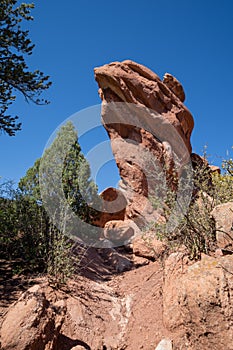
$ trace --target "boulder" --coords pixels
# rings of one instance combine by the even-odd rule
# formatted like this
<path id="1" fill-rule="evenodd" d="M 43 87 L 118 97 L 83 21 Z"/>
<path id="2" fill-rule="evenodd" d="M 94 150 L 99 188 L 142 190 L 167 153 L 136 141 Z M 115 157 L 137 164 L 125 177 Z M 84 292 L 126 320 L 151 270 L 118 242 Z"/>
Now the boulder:
<path id="1" fill-rule="evenodd" d="M 118 220 L 111 220 L 106 223 L 104 229 L 104 237 L 114 243 L 117 243 L 117 245 L 120 245 L 127 242 L 128 241 L 134 236 L 136 228 L 136 226 L 134 222 L 130 220 L 124 220 L 126 221 Z"/>
<path id="2" fill-rule="evenodd" d="M 163 241 L 156 239 L 155 234 L 153 233 L 147 232 L 146 234 L 135 237 L 132 242 L 133 251 L 134 255 L 152 260 L 156 259 L 162 256 L 165 251 L 167 247 L 165 243 Z"/>
<path id="3" fill-rule="evenodd" d="M 219 248 L 226 249 L 233 249 L 233 202 L 229 202 L 222 204 L 218 205 L 213 209 L 212 214 L 213 217 L 215 221 L 216 229 L 216 234 L 217 244 Z"/>
<path id="4" fill-rule="evenodd" d="M 201 261 L 194 263 L 190 262 L 182 253 L 173 253 L 167 260 L 165 264 L 165 281 L 163 291 L 163 318 L 165 326 L 172 332 L 178 332 L 180 335 L 180 339 L 186 335 L 187 342 L 186 347 L 193 350 L 215 348 L 218 343 L 218 349 L 233 349 L 233 332 L 232 328 L 233 312 L 233 275 L 232 273 L 233 259 L 232 255 L 223 256 L 218 258 L 207 256 L 203 254 Z"/>
<path id="5" fill-rule="evenodd" d="M 44 290 L 40 285 L 35 285 L 21 295 L 18 301 L 11 306 L 4 318 L 1 329 L 1 350 L 8 350 L 12 349 L 17 350 L 51 350 L 55 348 L 60 329 L 64 321 L 64 317 L 66 308 L 63 300 L 52 303 L 47 299 L 45 291 L 49 293 L 53 290 L 47 286 Z"/>

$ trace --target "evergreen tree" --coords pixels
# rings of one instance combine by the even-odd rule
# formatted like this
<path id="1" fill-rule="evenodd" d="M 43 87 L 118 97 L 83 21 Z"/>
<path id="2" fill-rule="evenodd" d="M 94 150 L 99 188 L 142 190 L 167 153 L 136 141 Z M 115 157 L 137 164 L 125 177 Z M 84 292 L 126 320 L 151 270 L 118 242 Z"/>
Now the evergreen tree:
<path id="1" fill-rule="evenodd" d="M 49 77 L 44 75 L 41 71 L 37 70 L 31 72 L 26 64 L 25 57 L 32 54 L 34 46 L 28 36 L 29 32 L 28 30 L 23 30 L 21 26 L 22 21 L 29 21 L 34 18 L 29 14 L 34 7 L 34 4 L 27 4 L 23 3 L 16 7 L 17 0 L 0 0 L 0 130 L 11 136 L 14 136 L 16 131 L 21 130 L 21 123 L 17 122 L 18 116 L 13 116 L 6 114 L 9 107 L 16 98 L 15 91 L 19 92 L 25 97 L 26 101 L 32 101 L 37 104 L 46 104 L 49 102 L 39 98 L 42 92 L 48 88 L 52 83 L 48 82 Z"/>
<path id="2" fill-rule="evenodd" d="M 61 127 L 54 140 L 44 153 L 42 160 L 38 159 L 34 164 L 27 172 L 25 176 L 20 180 L 19 185 L 20 190 L 26 195 L 35 199 L 38 203 L 42 203 L 42 198 L 52 203 L 53 207 L 57 209 L 62 205 L 64 205 L 63 200 L 64 197 L 74 213 L 82 220 L 89 223 L 96 217 L 97 213 L 91 206 L 96 205 L 98 201 L 97 187 L 90 177 L 90 168 L 88 163 L 81 151 L 81 148 L 78 142 L 78 136 L 72 123 L 70 122 Z M 41 184 L 44 192 L 44 197 L 41 193 Z"/>

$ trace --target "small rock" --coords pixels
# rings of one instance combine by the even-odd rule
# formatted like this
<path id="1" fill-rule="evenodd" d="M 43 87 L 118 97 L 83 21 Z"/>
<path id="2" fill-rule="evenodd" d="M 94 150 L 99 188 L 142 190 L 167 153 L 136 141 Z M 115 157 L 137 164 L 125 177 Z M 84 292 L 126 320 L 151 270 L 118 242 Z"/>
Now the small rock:
<path id="1" fill-rule="evenodd" d="M 69 297 L 66 302 L 67 304 L 67 314 L 73 323 L 77 326 L 82 325 L 84 318 L 82 306 L 79 300 L 75 299 L 77 298 Z"/>
<path id="2" fill-rule="evenodd" d="M 166 248 L 166 247 L 165 243 L 155 238 L 154 239 L 154 234 L 147 233 L 145 237 L 141 237 L 139 236 L 135 238 L 134 239 L 132 243 L 133 245 L 133 251 L 134 255 L 149 259 L 155 259 L 160 257 L 165 252 Z"/>
<path id="3" fill-rule="evenodd" d="M 121 272 L 120 273 L 131 269 L 133 264 L 129 259 L 120 254 L 116 251 L 113 248 L 112 250 L 109 257 L 109 261 L 113 266 L 117 272 Z"/>
<path id="4" fill-rule="evenodd" d="M 145 258 L 138 256 L 135 255 L 133 259 L 134 266 L 137 267 L 144 266 L 149 264 L 149 260 Z"/>
<path id="5" fill-rule="evenodd" d="M 155 349 L 156 350 L 172 350 L 173 346 L 172 348 L 172 341 L 169 339 L 162 339 L 158 345 Z"/>
<path id="6" fill-rule="evenodd" d="M 223 253 L 222 249 L 219 248 L 215 250 L 214 256 L 217 258 L 221 257 L 222 255 L 223 257 Z"/>

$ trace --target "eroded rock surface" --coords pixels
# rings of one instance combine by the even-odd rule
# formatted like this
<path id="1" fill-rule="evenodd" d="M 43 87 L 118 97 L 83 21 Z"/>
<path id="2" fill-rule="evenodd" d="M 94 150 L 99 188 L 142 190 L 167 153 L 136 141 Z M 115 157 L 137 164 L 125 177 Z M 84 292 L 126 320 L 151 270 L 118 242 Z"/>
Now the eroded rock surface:
<path id="1" fill-rule="evenodd" d="M 127 203 L 127 200 L 124 195 L 120 190 L 110 187 L 100 193 L 100 197 L 103 201 L 103 205 L 101 214 L 95 223 L 98 226 L 103 228 L 108 221 L 115 220 L 124 220 Z"/>
<path id="2" fill-rule="evenodd" d="M 133 240 L 132 245 L 133 252 L 136 257 L 140 257 L 145 258 L 151 260 L 155 260 L 161 258 L 165 252 L 167 248 L 167 247 L 164 241 L 158 240 L 153 232 L 148 231 L 142 235 L 140 235 Z"/>
<path id="3" fill-rule="evenodd" d="M 233 256 L 229 255 L 224 257 L 216 258 L 205 255 L 203 255 L 201 261 L 192 264 L 180 253 L 174 253 L 166 260 L 165 271 L 165 282 L 163 290 L 163 317 L 165 326 L 172 332 L 180 331 L 180 340 L 183 331 L 183 346 L 186 342 L 187 347 L 193 350 L 202 349 L 224 349 L 233 350 L 233 344 L 233 276 L 232 272 L 233 260 Z"/>
<path id="4" fill-rule="evenodd" d="M 218 205 L 213 209 L 212 214 L 213 217 L 215 221 L 216 229 L 216 236 L 218 247 L 220 248 L 233 250 L 233 202 L 230 202 Z"/>
<path id="5" fill-rule="evenodd" d="M 99 93 L 102 100 L 102 120 L 111 140 L 112 148 L 121 177 L 120 189 L 127 198 L 127 204 L 125 218 L 131 218 L 140 226 L 150 221 L 159 219 L 159 214 L 154 212 L 152 207 L 147 199 L 149 195 L 161 197 L 161 193 L 167 182 L 173 187 L 177 185 L 174 174 L 179 175 L 180 168 L 188 163 L 191 151 L 190 137 L 194 124 L 192 116 L 183 103 L 185 97 L 182 85 L 171 74 L 166 74 L 163 82 L 157 75 L 147 68 L 132 61 L 128 60 L 121 62 L 114 62 L 95 69 L 95 77 L 100 88 Z M 155 187 L 159 189 L 155 194 Z"/>
<path id="6" fill-rule="evenodd" d="M 52 350 L 56 348 L 57 341 L 60 330 L 64 321 L 64 317 L 66 310 L 65 303 L 63 300 L 51 302 L 40 285 L 35 285 L 23 294 L 17 302 L 10 307 L 3 321 L 1 329 L 1 350 L 9 350 L 13 349 L 18 350 Z M 46 290 L 47 294 L 53 293 L 52 289 L 47 287 Z"/>

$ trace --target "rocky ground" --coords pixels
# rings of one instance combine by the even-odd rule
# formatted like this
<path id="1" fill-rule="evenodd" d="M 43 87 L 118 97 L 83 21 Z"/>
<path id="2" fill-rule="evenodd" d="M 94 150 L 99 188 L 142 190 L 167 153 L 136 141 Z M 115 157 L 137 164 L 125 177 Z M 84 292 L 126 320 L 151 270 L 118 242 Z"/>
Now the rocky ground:
<path id="1" fill-rule="evenodd" d="M 10 349 L 29 350 L 82 349 L 101 350 L 126 349 L 130 350 L 141 349 L 149 350 L 162 349 L 188 349 L 192 350 L 203 349 L 233 349 L 233 309 L 232 305 L 233 291 L 233 255 L 213 257 L 203 255 L 200 262 L 191 262 L 183 250 L 166 256 L 166 250 L 155 260 L 137 245 L 137 256 L 128 250 L 123 249 L 98 251 L 91 249 L 87 251 L 78 275 L 60 289 L 48 282 L 47 277 L 22 279 L 5 275 L 8 280 L 3 282 L 1 305 L 2 318 L 1 333 L 1 345 L 4 350 Z"/>

